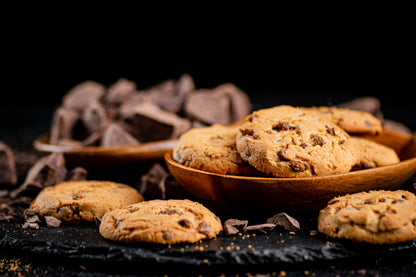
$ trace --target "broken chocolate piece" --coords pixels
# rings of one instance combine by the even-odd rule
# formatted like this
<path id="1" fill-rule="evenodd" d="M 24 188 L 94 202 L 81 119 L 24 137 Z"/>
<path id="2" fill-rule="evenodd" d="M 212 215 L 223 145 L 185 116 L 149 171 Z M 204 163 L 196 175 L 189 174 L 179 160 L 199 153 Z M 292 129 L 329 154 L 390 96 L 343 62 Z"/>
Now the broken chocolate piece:
<path id="1" fill-rule="evenodd" d="M 101 140 L 101 146 L 130 146 L 139 145 L 140 143 L 139 141 L 123 128 L 120 124 L 113 122 L 108 125 L 105 129 L 102 135 Z"/>
<path id="2" fill-rule="evenodd" d="M 93 102 L 87 104 L 84 109 L 82 115 L 82 121 L 89 134 L 90 134 L 100 129 L 104 128 L 107 124 L 108 122 L 106 112 L 102 104 L 97 101 L 93 101 Z"/>
<path id="3" fill-rule="evenodd" d="M 39 191 L 45 187 L 54 185 L 61 182 L 65 179 L 67 171 L 63 154 L 58 152 L 47 155 L 41 158 L 32 166 L 28 172 L 25 180 L 23 184 L 18 188 L 10 193 L 10 197 L 14 198 L 29 187 Z"/>
<path id="4" fill-rule="evenodd" d="M 60 226 L 61 222 L 61 220 L 59 220 L 59 219 L 52 216 L 44 216 L 47 227 L 56 228 Z"/>
<path id="5" fill-rule="evenodd" d="M 298 221 L 292 217 L 285 213 L 279 213 L 268 219 L 267 220 L 268 223 L 272 223 L 276 225 L 276 226 L 280 226 L 284 228 L 285 230 L 290 231 L 299 231 L 300 229 L 300 225 Z"/>
<path id="6" fill-rule="evenodd" d="M 66 176 L 65 181 L 77 181 L 86 180 L 87 176 L 87 171 L 85 168 L 81 167 L 76 167 L 67 173 Z"/>
<path id="7" fill-rule="evenodd" d="M 230 99 L 226 94 L 219 91 L 215 91 L 207 89 L 200 89 L 190 93 L 185 102 L 184 109 L 186 116 L 192 120 L 197 120 L 205 124 L 211 125 L 217 123 L 225 125 L 232 123 L 230 112 L 231 108 L 231 103 Z"/>
<path id="8" fill-rule="evenodd" d="M 126 102 L 127 101 L 138 92 L 136 91 L 137 87 L 137 86 L 135 82 L 122 78 L 120 78 L 117 82 L 111 85 L 108 89 L 108 91 L 104 98 L 104 102 L 107 104 L 114 105 L 119 105 Z"/>
<path id="9" fill-rule="evenodd" d="M 11 149 L 6 144 L 1 141 L 0 142 L 0 184 L 13 185 L 17 184 L 17 176 L 16 165 L 14 155 Z"/>
<path id="10" fill-rule="evenodd" d="M 98 101 L 103 97 L 106 91 L 105 86 L 94 81 L 86 81 L 79 84 L 72 88 L 63 98 L 63 106 L 70 109 L 77 111 L 81 111 L 90 103 L 95 100 Z"/>
<path id="11" fill-rule="evenodd" d="M 26 220 L 27 223 L 36 223 L 41 222 L 39 217 L 38 215 L 35 215 L 28 217 Z"/>
<path id="12" fill-rule="evenodd" d="M 153 102 L 163 110 L 175 113 L 180 113 L 183 107 L 186 98 L 188 94 L 192 92 L 195 88 L 194 82 L 192 78 L 189 74 L 183 74 L 177 82 L 173 80 L 169 80 L 162 82 L 162 83 L 151 88 L 148 91 L 151 95 Z"/>
<path id="13" fill-rule="evenodd" d="M 276 226 L 275 224 L 271 223 L 265 223 L 261 224 L 253 225 L 245 227 L 245 230 L 248 231 L 272 231 Z"/>
<path id="14" fill-rule="evenodd" d="M 224 222 L 224 231 L 226 235 L 232 235 L 236 234 L 241 231 L 237 228 L 239 228 L 242 230 L 244 230 L 247 226 L 248 222 L 247 220 L 229 219 Z"/>
<path id="15" fill-rule="evenodd" d="M 39 224 L 37 223 L 33 223 L 25 222 L 22 226 L 21 228 L 26 229 L 30 228 L 31 229 L 39 229 Z"/>
<path id="16" fill-rule="evenodd" d="M 58 142 L 62 139 L 72 139 L 74 136 L 74 130 L 77 123 L 80 118 L 78 113 L 68 108 L 60 107 L 55 112 L 53 117 L 51 130 L 50 134 L 49 143 L 53 145 L 58 145 Z"/>
<path id="17" fill-rule="evenodd" d="M 232 83 L 225 83 L 214 88 L 214 91 L 226 94 L 230 99 L 230 123 L 235 122 L 243 118 L 250 113 L 252 108 L 250 100 L 247 94 L 240 89 Z"/>
<path id="18" fill-rule="evenodd" d="M 169 174 L 165 169 L 163 166 L 158 163 L 155 163 L 146 174 L 142 175 L 140 185 L 139 191 L 141 195 L 147 194 L 151 194 L 160 195 L 159 193 L 161 193 L 161 198 L 166 199 L 165 191 L 166 193 L 165 183 L 166 179 L 169 175 Z M 158 192 L 154 192 L 156 187 Z"/>
<path id="19" fill-rule="evenodd" d="M 128 131 L 141 142 L 156 141 L 177 138 L 191 127 L 191 124 L 189 120 L 182 118 L 175 114 L 161 110 L 158 106 L 150 103 L 144 103 L 136 106 L 132 106 L 128 105 L 121 108 L 120 114 L 124 122 L 126 130 Z"/>

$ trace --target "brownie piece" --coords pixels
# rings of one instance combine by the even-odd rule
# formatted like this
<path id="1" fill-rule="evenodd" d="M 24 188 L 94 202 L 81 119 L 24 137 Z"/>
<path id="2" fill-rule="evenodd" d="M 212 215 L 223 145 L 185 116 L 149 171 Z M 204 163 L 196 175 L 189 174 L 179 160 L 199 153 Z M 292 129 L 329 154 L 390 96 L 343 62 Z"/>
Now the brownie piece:
<path id="1" fill-rule="evenodd" d="M 231 123 L 231 117 L 230 113 L 231 101 L 228 95 L 219 90 L 199 89 L 189 94 L 185 102 L 185 106 L 184 108 L 186 116 L 192 120 L 197 120 L 209 125 L 217 123 L 224 125 L 227 125 Z"/>
<path id="2" fill-rule="evenodd" d="M 180 117 L 176 114 L 161 110 L 158 106 L 150 103 L 145 103 L 135 106 L 128 105 L 123 107 L 120 112 L 121 117 L 124 123 L 124 128 L 141 142 L 145 142 L 169 139 L 177 138 L 191 127 L 190 121 Z"/>
<path id="3" fill-rule="evenodd" d="M 1 141 L 0 142 L 0 184 L 13 185 L 17 184 L 17 176 L 16 165 L 14 155 L 10 147 Z"/>

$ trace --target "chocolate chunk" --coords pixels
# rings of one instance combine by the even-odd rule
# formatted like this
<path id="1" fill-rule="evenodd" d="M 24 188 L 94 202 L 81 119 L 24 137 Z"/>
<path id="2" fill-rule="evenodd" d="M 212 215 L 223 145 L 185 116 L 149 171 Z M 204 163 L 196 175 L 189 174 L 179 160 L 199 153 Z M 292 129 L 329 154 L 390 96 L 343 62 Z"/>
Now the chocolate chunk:
<path id="1" fill-rule="evenodd" d="M 293 126 L 292 126 L 287 122 L 279 122 L 277 123 L 271 128 L 276 131 L 280 131 L 293 130 L 297 128 Z"/>
<path id="2" fill-rule="evenodd" d="M 135 137 L 141 142 L 156 141 L 177 138 L 191 127 L 190 121 L 182 118 L 175 114 L 161 110 L 160 108 L 155 105 L 148 103 L 144 103 L 133 107 L 129 105 L 122 107 L 121 112 L 121 116 L 125 124 L 124 127 Z"/>
<path id="3" fill-rule="evenodd" d="M 31 223 L 36 223 L 41 222 L 38 215 L 34 215 L 29 217 L 26 219 L 26 222 Z"/>
<path id="4" fill-rule="evenodd" d="M 267 220 L 268 223 L 272 223 L 276 225 L 276 226 L 280 226 L 284 228 L 285 230 L 290 231 L 299 231 L 300 229 L 300 225 L 298 221 L 292 217 L 285 213 L 279 213 L 268 219 Z"/>
<path id="5" fill-rule="evenodd" d="M 226 95 L 230 98 L 230 122 L 235 122 L 243 118 L 250 113 L 252 106 L 249 98 L 246 93 L 239 88 L 233 84 L 229 83 L 225 83 L 214 88 L 215 92 L 220 94 L 222 93 Z"/>
<path id="6" fill-rule="evenodd" d="M 117 82 L 111 85 L 108 89 L 108 91 L 104 98 L 104 102 L 107 104 L 116 106 L 122 104 L 126 102 L 134 96 L 137 92 L 137 86 L 135 82 L 122 78 L 120 78 Z"/>
<path id="7" fill-rule="evenodd" d="M 316 135 L 312 135 L 310 136 L 311 144 L 314 146 L 318 146 L 316 145 L 323 146 L 325 144 L 325 140 L 320 136 Z"/>
<path id="8" fill-rule="evenodd" d="M 169 215 L 174 215 L 172 214 L 182 215 L 183 213 L 175 209 L 169 209 L 167 210 L 163 210 L 158 212 L 159 216 L 160 214 Z"/>
<path id="9" fill-rule="evenodd" d="M 178 224 L 183 227 L 188 229 L 192 227 L 192 223 L 187 219 L 182 219 L 178 221 Z"/>
<path id="10" fill-rule="evenodd" d="M 334 128 L 330 127 L 331 126 L 326 125 L 326 129 L 327 133 L 331 135 L 336 136 L 336 134 Z"/>
<path id="11" fill-rule="evenodd" d="M 172 240 L 174 238 L 173 234 L 167 231 L 162 231 L 162 233 L 163 239 L 164 239 L 168 241 Z"/>
<path id="12" fill-rule="evenodd" d="M 211 228 L 207 223 L 203 222 L 201 223 L 200 223 L 197 229 L 199 233 L 203 234 L 207 236 L 212 232 Z"/>
<path id="13" fill-rule="evenodd" d="M 276 226 L 275 224 L 271 223 L 262 223 L 264 224 L 260 224 L 248 226 L 244 229 L 247 231 L 272 231 Z"/>
<path id="14" fill-rule="evenodd" d="M 247 226 L 248 222 L 247 220 L 229 219 L 224 222 L 224 231 L 226 235 L 230 235 L 237 234 L 240 230 L 237 228 L 243 229 Z"/>
<path id="15" fill-rule="evenodd" d="M 160 197 L 160 194 L 162 199 L 166 199 L 165 191 L 166 192 L 165 182 L 169 174 L 162 165 L 158 164 L 160 163 L 155 163 L 149 170 L 146 174 L 142 175 L 140 183 L 140 187 L 139 190 L 140 194 L 152 194 L 156 196 L 156 197 Z"/>
<path id="16" fill-rule="evenodd" d="M 38 229 L 40 228 L 38 224 L 39 223 L 33 223 L 25 222 L 22 226 L 23 229 L 29 229 L 27 228 L 34 229 Z"/>
<path id="17" fill-rule="evenodd" d="M 302 172 L 306 170 L 307 168 L 307 166 L 300 162 L 294 161 L 290 161 L 289 164 L 289 166 L 293 171 L 298 172 Z"/>
<path id="18" fill-rule="evenodd" d="M 75 212 L 72 208 L 67 206 L 64 206 L 60 207 L 57 211 L 57 215 L 60 215 L 58 216 L 64 218 L 68 218 L 72 217 Z"/>
<path id="19" fill-rule="evenodd" d="M 104 95 L 107 89 L 103 85 L 93 81 L 86 81 L 79 84 L 74 87 L 64 96 L 63 101 L 63 106 L 69 109 L 76 111 L 82 111 L 87 105 L 93 101 L 99 101 Z"/>
<path id="20" fill-rule="evenodd" d="M 102 104 L 97 101 L 93 101 L 89 103 L 85 107 L 82 114 L 82 121 L 88 132 L 90 134 L 106 126 L 108 123 L 106 112 Z"/>
<path id="21" fill-rule="evenodd" d="M 31 209 L 26 209 L 23 214 L 24 214 L 26 220 L 29 216 L 30 217 L 36 215 L 36 214 L 35 210 Z"/>
<path id="22" fill-rule="evenodd" d="M 87 171 L 85 168 L 81 167 L 76 167 L 67 173 L 66 176 L 65 181 L 77 181 L 86 180 L 87 178 Z"/>
<path id="23" fill-rule="evenodd" d="M 59 140 L 64 139 L 70 139 L 74 138 L 74 130 L 77 123 L 80 118 L 78 113 L 68 108 L 60 107 L 55 112 L 53 117 L 51 130 L 50 135 L 49 143 L 53 145 L 59 145 Z"/>
<path id="24" fill-rule="evenodd" d="M 16 165 L 14 156 L 13 151 L 10 149 L 11 148 L 1 141 L 0 142 L 0 184 L 13 185 L 17 184 L 17 176 Z"/>
<path id="25" fill-rule="evenodd" d="M 10 195 L 13 199 L 22 192 L 29 188 L 29 187 L 38 191 L 45 187 L 54 185 L 61 182 L 65 179 L 67 171 L 63 154 L 58 152 L 47 155 L 41 158 L 32 166 L 28 172 L 25 180 L 23 184 L 17 189 L 12 191 Z"/>
<path id="26" fill-rule="evenodd" d="M 107 147 L 108 146 L 130 146 L 139 145 L 140 143 L 139 141 L 123 128 L 120 124 L 113 122 L 108 125 L 105 129 L 102 135 L 101 140 L 101 146 Z"/>
<path id="27" fill-rule="evenodd" d="M 225 94 L 219 91 L 217 92 L 207 89 L 200 89 L 190 93 L 185 102 L 184 108 L 186 116 L 193 120 L 197 120 L 204 123 L 209 125 L 217 123 L 224 125 L 232 123 L 230 112 L 231 108 L 231 102 L 229 97 Z"/>
<path id="28" fill-rule="evenodd" d="M 56 228 L 60 226 L 61 224 L 61 220 L 58 219 L 58 218 L 51 216 L 44 216 L 47 227 Z"/>
<path id="29" fill-rule="evenodd" d="M 169 80 L 165 81 L 160 84 L 149 89 L 153 102 L 163 110 L 175 113 L 179 113 L 181 112 L 186 98 L 188 94 L 195 90 L 195 86 L 192 77 L 188 74 L 183 74 L 177 82 L 173 80 Z"/>

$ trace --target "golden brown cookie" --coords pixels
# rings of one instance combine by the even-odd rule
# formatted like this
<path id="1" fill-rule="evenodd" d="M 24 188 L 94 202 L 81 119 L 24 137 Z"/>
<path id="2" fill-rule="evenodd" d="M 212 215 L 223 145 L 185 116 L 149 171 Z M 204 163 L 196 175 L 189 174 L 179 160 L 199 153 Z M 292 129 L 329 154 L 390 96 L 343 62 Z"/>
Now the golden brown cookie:
<path id="1" fill-rule="evenodd" d="M 175 146 L 173 150 L 173 159 L 178 162 L 186 166 L 201 170 L 219 174 L 244 175 L 256 175 L 260 173 L 243 160 L 240 156 L 236 148 L 235 139 L 238 131 L 238 127 L 228 127 L 217 124 L 208 127 L 191 129 L 180 137 L 179 141 Z"/>
<path id="2" fill-rule="evenodd" d="M 222 225 L 220 219 L 214 214 L 200 203 L 187 200 L 174 200 L 152 200 L 130 205 L 120 209 L 114 210 L 105 214 L 100 224 L 99 231 L 103 237 L 108 239 L 126 242 L 139 242 L 169 244 L 184 242 L 196 242 L 202 239 L 215 237 L 218 233 L 222 231 Z"/>
<path id="3" fill-rule="evenodd" d="M 106 212 L 131 204 L 143 201 L 143 197 L 132 187 L 122 184 L 106 181 L 72 181 L 70 182 L 63 182 L 53 186 L 44 188 L 30 205 L 31 209 L 35 210 L 37 214 L 44 216 L 53 216 L 67 222 L 93 221 L 97 218 L 101 218 Z"/>
<path id="4" fill-rule="evenodd" d="M 328 202 L 327 207 L 320 211 L 318 219 L 318 230 L 323 233 L 333 238 L 341 238 L 359 242 L 365 242 L 375 244 L 388 244 L 407 241 L 416 239 L 416 198 L 414 194 L 407 191 L 400 190 L 396 191 L 380 191 L 363 192 L 337 197 Z"/>
<path id="5" fill-rule="evenodd" d="M 356 137 L 351 137 L 351 140 L 355 155 L 357 159 L 356 163 L 353 167 L 354 170 L 361 169 L 365 169 L 394 164 L 401 162 L 397 154 L 393 149 L 389 147 L 376 142 L 364 138 Z"/>
<path id="6" fill-rule="evenodd" d="M 300 109 L 289 106 L 280 106 L 256 111 L 246 118 L 246 122 L 242 124 L 236 138 L 237 149 L 243 159 L 258 170 L 267 174 L 271 173 L 277 177 L 305 177 L 326 175 L 349 172 L 355 161 L 355 157 L 350 146 L 350 138 L 348 134 L 334 123 L 325 120 L 317 116 L 313 116 Z"/>
<path id="7" fill-rule="evenodd" d="M 322 106 L 320 107 L 301 107 L 301 109 L 313 115 L 322 117 L 324 119 L 332 122 L 336 124 L 343 129 L 349 133 L 360 134 L 369 134 L 373 135 L 378 134 L 382 132 L 382 125 L 381 121 L 371 114 L 366 112 L 342 108 Z"/>

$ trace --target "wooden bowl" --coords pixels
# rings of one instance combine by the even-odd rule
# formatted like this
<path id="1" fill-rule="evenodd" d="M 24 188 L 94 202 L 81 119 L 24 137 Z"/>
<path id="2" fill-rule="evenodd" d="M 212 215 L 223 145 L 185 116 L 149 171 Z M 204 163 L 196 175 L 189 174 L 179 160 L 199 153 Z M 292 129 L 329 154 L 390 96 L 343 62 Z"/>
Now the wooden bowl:
<path id="1" fill-rule="evenodd" d="M 90 146 L 86 147 L 78 146 L 67 146 L 53 145 L 49 144 L 49 134 L 44 134 L 34 141 L 34 148 L 38 151 L 45 154 L 56 152 L 62 152 L 65 157 L 66 163 L 71 165 L 97 169 L 109 167 L 114 168 L 137 163 L 148 163 L 163 160 L 163 156 L 166 151 L 173 148 L 177 141 L 177 139 L 157 141 L 145 143 L 135 146 L 120 146 L 106 147 Z"/>
<path id="2" fill-rule="evenodd" d="M 336 196 L 363 191 L 384 189 L 385 190 L 393 190 L 398 188 L 416 173 L 416 137 L 385 130 L 380 136 L 368 138 L 393 148 L 399 155 L 401 162 L 397 164 L 369 169 L 354 171 L 348 173 L 317 177 L 299 178 L 250 177 L 215 174 L 183 166 L 172 159 L 172 150 L 167 151 L 164 156 L 169 170 L 172 175 L 183 187 L 187 191 L 197 198 L 230 208 L 268 208 L 305 212 L 312 212 L 323 208 L 330 199 Z"/>

